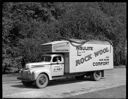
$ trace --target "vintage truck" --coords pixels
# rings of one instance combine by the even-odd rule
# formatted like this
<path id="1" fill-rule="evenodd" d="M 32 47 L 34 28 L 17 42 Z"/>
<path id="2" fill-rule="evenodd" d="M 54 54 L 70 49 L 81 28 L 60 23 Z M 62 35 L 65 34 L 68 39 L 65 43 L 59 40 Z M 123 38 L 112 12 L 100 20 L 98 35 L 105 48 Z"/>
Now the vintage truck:
<path id="1" fill-rule="evenodd" d="M 20 79 L 22 81 L 23 85 L 27 86 L 34 82 L 35 84 L 38 88 L 42 88 L 46 87 L 51 80 L 67 78 L 71 77 L 75 77 L 77 79 L 81 79 L 85 77 L 90 77 L 92 80 L 97 81 L 101 79 L 101 77 L 104 77 L 104 70 L 109 69 L 113 69 L 113 47 L 111 43 L 107 41 L 91 40 L 87 41 L 85 40 L 72 39 L 68 40 L 65 40 L 55 41 L 43 44 L 41 44 L 41 48 L 43 53 L 40 62 L 28 63 L 26 65 L 20 72 L 20 76 L 17 78 Z"/>

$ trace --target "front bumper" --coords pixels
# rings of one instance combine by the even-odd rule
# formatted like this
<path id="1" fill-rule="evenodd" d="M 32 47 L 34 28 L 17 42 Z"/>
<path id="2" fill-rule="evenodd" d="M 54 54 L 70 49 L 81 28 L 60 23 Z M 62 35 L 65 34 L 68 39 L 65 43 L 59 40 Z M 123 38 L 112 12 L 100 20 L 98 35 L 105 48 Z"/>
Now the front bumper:
<path id="1" fill-rule="evenodd" d="M 33 72 L 32 74 L 29 70 L 21 70 L 19 74 L 19 77 L 16 78 L 23 81 L 34 81 L 35 80 L 35 76 Z"/>

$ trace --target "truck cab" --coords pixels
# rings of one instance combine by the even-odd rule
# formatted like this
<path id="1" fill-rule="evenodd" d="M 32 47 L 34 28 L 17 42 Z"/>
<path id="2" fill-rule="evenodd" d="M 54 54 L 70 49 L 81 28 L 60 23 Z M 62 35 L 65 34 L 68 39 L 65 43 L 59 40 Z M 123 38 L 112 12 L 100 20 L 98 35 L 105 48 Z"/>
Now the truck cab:
<path id="1" fill-rule="evenodd" d="M 36 87 L 43 87 L 45 86 L 40 86 L 42 85 L 38 82 L 41 82 L 41 79 L 39 78 L 43 78 L 42 80 L 44 82 L 43 80 L 45 79 L 46 80 L 52 80 L 53 75 L 54 77 L 56 76 L 60 76 L 64 75 L 64 59 L 62 54 L 44 54 L 43 56 L 42 54 L 41 60 L 40 62 L 30 63 L 26 64 L 25 68 L 23 68 L 20 72 L 20 76 L 17 78 L 23 81 L 21 82 L 26 86 L 30 84 L 38 79 L 39 79 L 36 85 L 38 86 Z M 39 76 L 42 75 L 41 77 Z M 41 84 L 43 85 L 43 83 Z"/>

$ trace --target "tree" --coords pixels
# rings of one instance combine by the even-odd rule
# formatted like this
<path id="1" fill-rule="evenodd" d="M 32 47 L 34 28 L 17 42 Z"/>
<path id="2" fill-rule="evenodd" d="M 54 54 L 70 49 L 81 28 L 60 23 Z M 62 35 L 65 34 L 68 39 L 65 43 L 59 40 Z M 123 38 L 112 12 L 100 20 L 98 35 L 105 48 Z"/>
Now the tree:
<path id="1" fill-rule="evenodd" d="M 2 51 L 3 67 L 9 66 L 10 67 L 16 67 L 21 66 L 21 62 L 23 59 L 27 62 L 39 61 L 40 59 L 40 55 L 41 51 L 40 48 L 40 44 L 47 42 L 56 40 L 60 40 L 63 38 L 73 38 L 89 40 L 92 39 L 104 40 L 108 40 L 112 42 L 114 47 L 114 61 L 115 65 L 124 64 L 126 59 L 124 58 L 125 54 L 125 52 L 124 48 L 126 44 L 125 42 L 127 42 L 126 35 L 126 3 L 115 3 L 93 2 L 95 3 L 87 2 L 80 2 L 82 3 L 74 2 L 75 3 L 69 2 L 3 2 L 2 17 Z"/>

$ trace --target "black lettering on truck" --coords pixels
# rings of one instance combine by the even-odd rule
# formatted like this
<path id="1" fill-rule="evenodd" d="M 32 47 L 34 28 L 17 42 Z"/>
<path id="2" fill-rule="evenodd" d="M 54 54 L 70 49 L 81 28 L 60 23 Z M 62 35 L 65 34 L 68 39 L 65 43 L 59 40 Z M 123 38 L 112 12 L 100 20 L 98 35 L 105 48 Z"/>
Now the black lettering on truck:
<path id="1" fill-rule="evenodd" d="M 96 52 L 94 52 L 95 56 L 96 57 L 103 54 L 104 53 L 109 52 L 109 49 L 107 47 L 102 50 L 100 50 Z"/>
<path id="2" fill-rule="evenodd" d="M 108 63 L 110 62 L 93 62 L 93 66 L 106 65 L 110 64 Z"/>
<path id="3" fill-rule="evenodd" d="M 93 54 L 90 54 L 88 55 L 83 58 L 76 60 L 76 66 L 77 66 L 84 63 L 86 61 L 88 61 L 93 58 L 92 57 L 91 55 Z"/>

